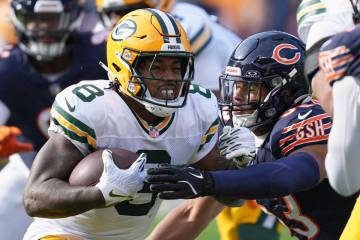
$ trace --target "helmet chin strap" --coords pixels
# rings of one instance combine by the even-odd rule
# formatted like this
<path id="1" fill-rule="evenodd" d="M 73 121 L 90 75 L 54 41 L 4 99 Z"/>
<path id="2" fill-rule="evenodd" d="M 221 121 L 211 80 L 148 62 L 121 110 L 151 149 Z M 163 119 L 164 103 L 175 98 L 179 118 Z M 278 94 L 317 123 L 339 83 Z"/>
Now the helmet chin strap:
<path id="1" fill-rule="evenodd" d="M 244 114 L 240 116 L 241 115 L 233 115 L 232 118 L 233 126 L 236 127 L 244 127 L 249 128 L 255 125 L 256 123 L 257 118 L 258 114 L 258 112 L 257 110 L 250 114 Z"/>
<path id="2" fill-rule="evenodd" d="M 177 109 L 178 108 L 170 108 L 166 107 L 158 106 L 157 105 L 146 102 L 142 102 L 138 100 L 138 102 L 142 103 L 145 107 L 147 111 L 148 111 L 156 116 L 161 117 L 165 117 L 169 116 L 174 113 Z"/>

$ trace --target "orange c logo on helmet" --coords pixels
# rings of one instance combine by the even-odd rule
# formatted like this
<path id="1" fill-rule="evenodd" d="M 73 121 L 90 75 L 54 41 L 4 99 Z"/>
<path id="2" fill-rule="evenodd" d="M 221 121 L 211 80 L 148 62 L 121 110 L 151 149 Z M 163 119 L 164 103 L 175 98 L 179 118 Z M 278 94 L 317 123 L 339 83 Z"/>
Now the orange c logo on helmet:
<path id="1" fill-rule="evenodd" d="M 272 58 L 276 60 L 279 63 L 286 65 L 291 65 L 296 63 L 300 60 L 301 56 L 301 54 L 299 51 L 295 53 L 295 55 L 291 58 L 282 57 L 280 54 L 281 52 L 281 50 L 286 49 L 299 50 L 297 47 L 291 44 L 287 43 L 283 43 L 276 46 L 273 51 Z"/>

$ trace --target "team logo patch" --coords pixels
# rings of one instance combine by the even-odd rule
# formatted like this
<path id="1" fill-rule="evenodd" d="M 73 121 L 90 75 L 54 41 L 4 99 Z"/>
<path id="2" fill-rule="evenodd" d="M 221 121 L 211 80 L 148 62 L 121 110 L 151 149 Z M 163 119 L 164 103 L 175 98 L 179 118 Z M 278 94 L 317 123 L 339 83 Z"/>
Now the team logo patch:
<path id="1" fill-rule="evenodd" d="M 273 51 L 272 58 L 276 60 L 278 63 L 286 65 L 291 65 L 296 63 L 300 60 L 301 56 L 301 54 L 296 46 L 293 45 L 288 43 L 284 43 L 276 46 Z M 293 53 L 294 52 L 293 56 L 289 56 L 289 54 L 285 54 L 285 51 Z M 291 50 L 293 51 L 288 51 Z"/>
<path id="2" fill-rule="evenodd" d="M 112 32 L 112 38 L 115 40 L 121 41 L 126 39 L 133 35 L 136 31 L 137 27 L 135 22 L 131 20 L 125 20 L 116 26 Z"/>

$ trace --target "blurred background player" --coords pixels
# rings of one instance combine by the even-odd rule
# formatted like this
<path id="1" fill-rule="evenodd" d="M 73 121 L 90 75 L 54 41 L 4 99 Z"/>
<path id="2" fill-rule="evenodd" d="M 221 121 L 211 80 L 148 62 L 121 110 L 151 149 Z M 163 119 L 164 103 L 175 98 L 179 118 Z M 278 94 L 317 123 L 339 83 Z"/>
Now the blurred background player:
<path id="1" fill-rule="evenodd" d="M 324 164 L 327 140 L 331 125 L 331 119 L 309 95 L 311 87 L 303 74 L 303 66 L 305 58 L 305 47 L 299 39 L 282 32 L 271 31 L 256 34 L 244 40 L 233 53 L 224 75 L 220 78 L 222 98 L 219 103 L 224 114 L 230 117 L 231 123 L 236 127 L 249 127 L 257 137 L 265 137 L 262 146 L 258 149 L 255 164 L 242 169 L 236 170 L 206 172 L 185 167 L 166 167 L 148 170 L 152 190 L 160 193 L 159 198 L 166 199 L 189 198 L 209 195 L 245 198 L 255 198 L 269 212 L 273 214 L 288 227 L 292 234 L 299 239 L 314 239 L 323 240 L 338 239 L 350 213 L 356 197 L 344 198 L 333 191 L 326 179 Z M 223 144 L 231 146 L 232 139 L 227 139 Z M 334 203 L 343 207 L 336 209 L 332 207 Z"/>
<path id="2" fill-rule="evenodd" d="M 173 0 L 162 0 L 158 1 L 152 0 L 136 0 L 130 1 L 108 0 L 97 0 L 96 2 L 98 11 L 101 16 L 102 22 L 106 29 L 111 29 L 118 19 L 125 14 L 135 9 L 152 7 L 170 13 L 178 19 L 184 28 L 190 41 L 192 51 L 195 55 L 195 73 L 194 83 L 214 91 L 216 95 L 219 88 L 217 78 L 226 64 L 226 62 L 232 51 L 241 40 L 232 32 L 216 22 L 202 9 L 195 5 L 182 2 L 177 2 Z"/>
<path id="3" fill-rule="evenodd" d="M 105 43 L 100 41 L 90 33 L 77 33 L 76 30 L 81 21 L 81 4 L 75 0 L 56 0 L 52 1 L 40 0 L 12 0 L 9 15 L 15 28 L 19 44 L 5 46 L 0 53 L 0 124 L 17 126 L 22 132 L 21 139 L 32 144 L 36 153 L 48 138 L 47 130 L 50 118 L 50 109 L 56 94 L 66 87 L 83 79 L 98 79 L 107 76 L 98 65 L 99 60 L 105 60 Z M 21 159 L 17 158 L 2 169 L 0 178 L 6 187 L 0 189 L 0 198 L 3 203 L 0 207 L 0 239 L 21 239 L 31 219 L 26 215 L 21 203 L 21 196 L 35 152 L 31 154 L 21 154 Z"/>

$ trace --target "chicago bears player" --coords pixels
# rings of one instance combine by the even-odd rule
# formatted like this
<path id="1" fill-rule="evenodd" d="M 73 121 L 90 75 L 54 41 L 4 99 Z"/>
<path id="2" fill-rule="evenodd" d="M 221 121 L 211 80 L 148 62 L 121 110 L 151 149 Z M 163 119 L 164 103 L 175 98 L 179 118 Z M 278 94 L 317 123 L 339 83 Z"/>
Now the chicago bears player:
<path id="1" fill-rule="evenodd" d="M 147 181 L 151 183 L 151 190 L 159 192 L 159 197 L 163 199 L 190 198 L 209 195 L 215 195 L 246 198 L 255 198 L 269 212 L 273 214 L 290 229 L 291 233 L 299 239 L 338 239 L 350 213 L 356 197 L 344 198 L 333 191 L 326 179 L 324 164 L 328 136 L 331 126 L 331 119 L 316 102 L 309 97 L 310 85 L 303 76 L 304 46 L 300 40 L 283 32 L 271 31 L 256 34 L 246 39 L 238 46 L 229 62 L 224 75 L 220 77 L 222 98 L 219 103 L 224 117 L 230 115 L 231 123 L 235 126 L 248 127 L 259 137 L 263 137 L 263 142 L 257 153 L 254 165 L 239 170 L 217 171 L 203 171 L 187 167 L 168 166 L 149 169 Z M 221 144 L 233 147 L 232 140 L 227 139 Z M 342 208 L 333 208 L 334 204 Z"/>
<path id="2" fill-rule="evenodd" d="M 214 161 L 214 156 L 218 156 L 216 147 L 218 122 L 218 111 L 216 98 L 210 90 L 191 84 L 194 71 L 193 55 L 185 32 L 178 22 L 170 15 L 155 9 L 144 9 L 131 12 L 121 19 L 110 34 L 107 43 L 107 66 L 102 65 L 107 71 L 110 80 L 84 81 L 69 87 L 57 95 L 51 111 L 50 137 L 35 159 L 24 195 L 24 202 L 27 212 L 32 216 L 38 217 L 29 228 L 24 239 L 47 239 L 47 236 L 53 236 L 57 239 L 65 239 L 64 235 L 88 239 L 144 239 L 147 228 L 154 218 L 161 201 L 143 183 L 141 172 L 145 158 L 146 162 L 145 167 L 160 163 L 183 164 L 193 164 L 197 167 L 205 169 L 223 169 L 228 167 L 226 161 Z M 134 166 L 127 170 L 119 170 L 104 150 L 103 161 L 106 166 L 99 183 L 95 186 L 82 187 L 69 185 L 67 181 L 72 169 L 83 157 L 96 149 L 120 148 L 139 153 L 145 153 L 146 157 L 141 157 Z M 128 176 L 133 185 L 124 180 L 124 175 Z"/>
<path id="3" fill-rule="evenodd" d="M 216 22 L 201 8 L 192 4 L 181 2 L 176 2 L 173 0 L 159 0 L 161 1 L 149 0 L 119 1 L 114 0 L 96 0 L 97 8 L 102 17 L 104 25 L 110 30 L 113 25 L 122 15 L 135 9 L 145 8 L 149 7 L 158 9 L 172 14 L 181 23 L 185 30 L 190 41 L 192 51 L 195 55 L 196 62 L 195 69 L 194 83 L 209 89 L 213 90 L 216 95 L 219 88 L 218 84 L 217 77 L 221 72 L 226 64 L 227 60 L 230 56 L 232 51 L 237 45 L 242 40 L 232 32 Z"/>
<path id="4" fill-rule="evenodd" d="M 98 65 L 98 61 L 105 58 L 105 42 L 99 42 L 89 33 L 76 34 L 75 30 L 81 18 L 81 8 L 77 0 L 57 0 L 53 1 L 39 0 L 12 0 L 11 5 L 10 15 L 19 39 L 19 45 L 8 45 L 0 51 L 0 124 L 15 126 L 21 129 L 25 141 L 33 144 L 35 152 L 46 142 L 50 116 L 50 108 L 56 94 L 64 88 L 83 79 L 98 79 L 106 76 Z M 0 212 L 3 214 L 0 219 L 0 239 L 20 239 L 23 235 L 27 226 L 31 220 L 26 214 L 21 204 L 21 197 L 32 160 L 32 156 L 22 155 L 23 161 L 9 161 L 10 166 L 6 166 L 1 173 L 0 178 L 6 187 L 0 189 L 0 199 L 3 203 L 0 207 Z"/>

